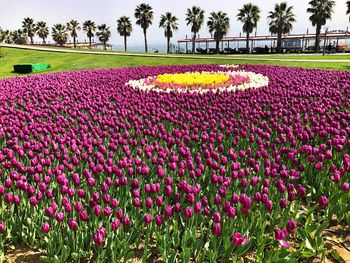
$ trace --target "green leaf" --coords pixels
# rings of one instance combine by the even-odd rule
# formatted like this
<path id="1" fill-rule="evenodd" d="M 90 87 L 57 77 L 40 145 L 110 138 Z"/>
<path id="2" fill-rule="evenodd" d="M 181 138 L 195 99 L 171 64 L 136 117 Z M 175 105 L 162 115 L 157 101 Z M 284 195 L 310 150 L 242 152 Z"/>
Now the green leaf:
<path id="1" fill-rule="evenodd" d="M 305 242 L 305 248 L 311 251 L 314 251 L 314 249 L 310 241 L 308 240 L 310 239 L 306 239 Z"/>
<path id="2" fill-rule="evenodd" d="M 169 257 L 167 262 L 169 263 L 173 263 L 177 261 L 176 260 L 177 252 L 172 252 L 174 253 L 171 253 Z"/>
<path id="3" fill-rule="evenodd" d="M 317 250 L 319 252 L 323 250 L 324 249 L 323 242 L 323 238 L 321 237 L 316 237 L 315 241 Z"/>
<path id="4" fill-rule="evenodd" d="M 326 223 L 321 224 L 317 227 L 316 234 L 317 235 L 321 235 L 322 233 L 328 226 L 329 225 L 328 222 L 324 222 Z"/>
<path id="5" fill-rule="evenodd" d="M 306 249 L 302 251 L 300 255 L 302 258 L 309 258 L 314 256 L 314 255 L 313 251 Z"/>

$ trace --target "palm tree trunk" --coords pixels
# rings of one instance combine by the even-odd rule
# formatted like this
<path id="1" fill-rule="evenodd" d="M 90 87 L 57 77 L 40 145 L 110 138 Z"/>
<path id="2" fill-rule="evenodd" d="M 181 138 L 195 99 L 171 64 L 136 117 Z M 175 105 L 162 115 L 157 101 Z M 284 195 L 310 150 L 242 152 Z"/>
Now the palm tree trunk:
<path id="1" fill-rule="evenodd" d="M 74 35 L 73 40 L 74 44 L 74 48 L 76 48 L 76 37 Z"/>
<path id="2" fill-rule="evenodd" d="M 196 36 L 196 32 L 193 33 L 192 44 L 192 54 L 196 53 L 195 52 L 195 44 Z"/>
<path id="3" fill-rule="evenodd" d="M 167 52 L 169 55 L 170 47 L 170 38 L 168 35 L 167 40 Z"/>
<path id="4" fill-rule="evenodd" d="M 320 44 L 320 39 L 321 25 L 318 24 L 316 27 L 316 31 L 315 46 L 315 51 L 313 52 L 318 53 Z"/>
<path id="5" fill-rule="evenodd" d="M 217 38 L 216 41 L 216 53 L 219 53 L 219 38 Z"/>
<path id="6" fill-rule="evenodd" d="M 46 44 L 45 38 L 43 36 L 42 41 L 43 39 L 43 44 Z"/>
<path id="7" fill-rule="evenodd" d="M 144 37 L 145 51 L 147 54 L 148 50 L 147 43 L 146 28 L 143 29 Z"/>
<path id="8" fill-rule="evenodd" d="M 33 36 L 30 37 L 31 41 L 32 46 L 34 44 L 33 37 Z"/>
<path id="9" fill-rule="evenodd" d="M 124 45 L 125 53 L 127 50 L 127 37 L 128 36 L 124 35 Z"/>
<path id="10" fill-rule="evenodd" d="M 250 53 L 249 50 L 249 32 L 247 32 L 246 39 L 246 53 Z"/>
<path id="11" fill-rule="evenodd" d="M 282 53 L 282 31 L 279 31 L 278 33 L 277 48 L 277 53 Z"/>
<path id="12" fill-rule="evenodd" d="M 106 41 L 103 41 L 104 49 L 105 51 L 106 49 Z"/>
<path id="13" fill-rule="evenodd" d="M 90 50 L 92 48 L 91 39 L 93 37 L 89 36 L 89 44 Z"/>

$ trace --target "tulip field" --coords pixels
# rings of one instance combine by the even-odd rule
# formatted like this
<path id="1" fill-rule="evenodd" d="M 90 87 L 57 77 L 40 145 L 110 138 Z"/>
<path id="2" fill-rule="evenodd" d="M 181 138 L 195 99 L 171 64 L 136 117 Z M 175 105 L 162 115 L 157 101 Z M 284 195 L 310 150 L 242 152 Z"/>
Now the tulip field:
<path id="1" fill-rule="evenodd" d="M 0 249 L 0 262 L 4 257 L 8 246 L 24 243 L 32 248 L 42 250 L 42 262 L 125 262 L 136 259 L 145 262 L 301 262 L 313 258 L 324 259 L 326 255 L 323 232 L 334 224 L 349 232 L 350 219 L 350 74 L 345 72 L 272 66 L 250 65 L 213 65 L 161 66 L 63 72 L 4 79 L 0 80 Z"/>

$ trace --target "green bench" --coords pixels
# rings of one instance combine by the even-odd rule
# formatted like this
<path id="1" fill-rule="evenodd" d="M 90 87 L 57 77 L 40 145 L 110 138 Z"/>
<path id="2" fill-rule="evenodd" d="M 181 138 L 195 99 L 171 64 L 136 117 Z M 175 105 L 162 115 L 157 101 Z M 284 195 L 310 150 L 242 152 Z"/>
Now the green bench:
<path id="1" fill-rule="evenodd" d="M 50 68 L 51 65 L 49 64 L 42 64 L 39 63 L 35 64 L 20 64 L 14 65 L 14 72 L 22 74 L 24 74 L 39 71 L 44 70 Z"/>

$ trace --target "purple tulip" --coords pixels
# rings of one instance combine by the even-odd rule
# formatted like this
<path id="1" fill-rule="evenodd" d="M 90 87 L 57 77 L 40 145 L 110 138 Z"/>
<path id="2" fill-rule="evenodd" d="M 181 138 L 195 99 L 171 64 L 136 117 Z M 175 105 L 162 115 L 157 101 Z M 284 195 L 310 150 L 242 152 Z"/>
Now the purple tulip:
<path id="1" fill-rule="evenodd" d="M 144 222 L 147 226 L 150 222 L 151 224 L 152 218 L 150 214 L 149 214 L 145 214 L 144 218 Z"/>
<path id="2" fill-rule="evenodd" d="M 43 222 L 41 225 L 41 231 L 46 234 L 47 233 L 50 231 L 50 226 L 47 222 Z"/>
<path id="3" fill-rule="evenodd" d="M 293 234 L 295 231 L 297 227 L 297 222 L 294 220 L 289 220 L 287 223 L 287 224 L 286 228 L 288 233 Z"/>
<path id="4" fill-rule="evenodd" d="M 120 220 L 118 219 L 114 220 L 112 223 L 112 227 L 113 231 L 115 231 L 119 228 L 120 224 Z"/>
<path id="5" fill-rule="evenodd" d="M 220 236 L 222 231 L 222 228 L 220 223 L 214 223 L 212 231 L 213 233 L 213 235 L 218 236 Z"/>
<path id="6" fill-rule="evenodd" d="M 158 214 L 157 216 L 156 214 L 155 221 L 156 224 L 159 228 L 161 226 L 163 222 L 163 218 L 162 215 Z"/>
<path id="7" fill-rule="evenodd" d="M 236 246 L 244 245 L 245 244 L 248 242 L 248 237 L 244 235 L 245 236 L 240 235 L 242 234 L 238 232 L 236 233 L 234 233 L 231 238 L 231 242 Z"/>
<path id="8" fill-rule="evenodd" d="M 5 223 L 4 222 L 0 220 L 0 233 L 4 232 L 5 228 Z"/>
<path id="9" fill-rule="evenodd" d="M 327 207 L 329 202 L 327 197 L 325 196 L 320 196 L 319 199 L 319 206 L 322 207 Z"/>
<path id="10" fill-rule="evenodd" d="M 62 222 L 64 218 L 64 213 L 60 212 L 58 212 L 55 217 L 58 222 Z"/>
<path id="11" fill-rule="evenodd" d="M 68 221 L 68 225 L 70 229 L 74 231 L 77 230 L 78 226 L 78 224 L 76 220 L 72 218 L 71 217 Z"/>

